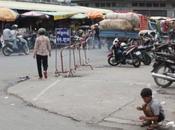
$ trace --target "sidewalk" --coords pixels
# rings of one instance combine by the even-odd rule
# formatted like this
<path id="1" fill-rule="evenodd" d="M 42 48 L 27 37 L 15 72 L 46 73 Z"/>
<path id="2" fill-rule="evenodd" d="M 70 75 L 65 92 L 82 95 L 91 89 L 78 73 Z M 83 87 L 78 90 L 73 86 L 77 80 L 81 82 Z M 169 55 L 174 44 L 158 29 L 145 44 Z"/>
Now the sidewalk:
<path id="1" fill-rule="evenodd" d="M 39 80 L 35 77 L 33 77 L 29 80 L 20 83 L 8 89 L 8 93 L 19 97 L 30 104 L 38 108 L 46 110 L 50 112 L 70 118 L 79 121 L 87 123 L 93 123 L 103 125 L 109 124 L 111 123 L 116 127 L 114 124 L 124 124 L 134 126 L 140 130 L 138 117 L 141 113 L 135 110 L 138 104 L 143 104 L 139 94 L 141 89 L 145 87 L 149 87 L 153 88 L 155 96 L 166 104 L 163 105 L 166 112 L 167 117 L 166 119 L 170 121 L 175 120 L 175 102 L 174 95 L 164 95 L 156 93 L 156 88 L 149 71 L 151 67 L 147 66 L 142 66 L 141 68 L 113 67 L 98 67 L 91 71 L 89 68 L 84 68 L 76 72 L 74 77 L 70 78 L 54 77 L 52 73 L 47 80 Z M 175 89 L 171 88 L 170 91 L 175 94 Z M 124 126 L 120 126 L 121 128 Z"/>

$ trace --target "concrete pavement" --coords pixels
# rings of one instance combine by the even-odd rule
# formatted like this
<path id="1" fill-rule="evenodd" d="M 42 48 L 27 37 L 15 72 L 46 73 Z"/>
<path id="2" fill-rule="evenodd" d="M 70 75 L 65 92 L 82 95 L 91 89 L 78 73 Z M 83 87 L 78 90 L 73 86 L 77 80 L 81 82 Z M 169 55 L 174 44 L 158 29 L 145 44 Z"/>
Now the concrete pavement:
<path id="1" fill-rule="evenodd" d="M 133 68 L 129 66 L 111 67 L 107 65 L 101 64 L 96 66 L 93 71 L 84 67 L 79 69 L 74 75 L 76 76 L 70 78 L 58 77 L 54 77 L 53 73 L 49 73 L 49 78 L 46 80 L 40 80 L 36 77 L 31 77 L 31 79 L 20 83 L 8 89 L 8 93 L 19 97 L 30 104 L 38 108 L 60 115 L 82 122 L 88 123 L 92 123 L 106 126 L 113 125 L 114 127 L 118 127 L 129 130 L 130 129 L 124 126 L 133 126 L 137 130 L 142 130 L 138 125 L 142 122 L 139 122 L 138 117 L 141 113 L 135 109 L 138 104 L 143 104 L 139 94 L 141 89 L 145 87 L 151 87 L 154 92 L 154 96 L 163 102 L 167 117 L 166 120 L 170 121 L 175 120 L 175 100 L 174 96 L 175 92 L 174 86 L 165 90 L 164 89 L 156 88 L 153 80 L 150 73 L 151 67 L 149 66 L 141 66 L 141 68 Z M 160 94 L 158 90 L 168 92 L 165 94 Z"/>

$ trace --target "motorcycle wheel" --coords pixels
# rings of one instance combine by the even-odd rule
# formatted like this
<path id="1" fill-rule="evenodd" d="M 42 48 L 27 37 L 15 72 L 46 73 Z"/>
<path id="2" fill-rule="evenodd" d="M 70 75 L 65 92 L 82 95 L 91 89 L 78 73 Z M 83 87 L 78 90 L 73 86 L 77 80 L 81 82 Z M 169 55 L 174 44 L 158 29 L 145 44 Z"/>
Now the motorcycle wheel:
<path id="1" fill-rule="evenodd" d="M 53 41 L 50 41 L 51 47 L 52 49 L 56 48 L 56 47 Z"/>
<path id="2" fill-rule="evenodd" d="M 142 54 L 143 58 L 143 61 L 144 65 L 150 65 L 152 60 L 150 56 L 146 53 L 144 53 Z"/>
<path id="3" fill-rule="evenodd" d="M 163 87 L 161 88 L 166 88 L 170 86 L 173 82 L 173 81 L 166 80 L 161 78 L 155 77 L 154 76 L 154 80 L 157 85 Z M 173 73 L 173 70 L 167 66 L 163 65 L 161 65 L 157 67 L 154 72 L 158 74 L 163 74 L 169 72 L 169 73 Z"/>
<path id="4" fill-rule="evenodd" d="M 29 47 L 27 45 L 23 45 L 23 50 L 25 55 L 28 55 L 30 51 L 29 52 Z"/>
<path id="5" fill-rule="evenodd" d="M 6 56 L 10 56 L 12 52 L 8 49 L 11 49 L 7 46 L 4 46 L 2 49 L 2 51 L 5 57 Z"/>
<path id="6" fill-rule="evenodd" d="M 133 66 L 137 68 L 140 67 L 141 63 L 140 59 L 138 57 L 134 57 L 133 60 Z"/>
<path id="7" fill-rule="evenodd" d="M 28 45 L 29 49 L 33 49 L 34 47 L 34 43 L 33 43 L 30 41 L 28 41 Z"/>
<path id="8" fill-rule="evenodd" d="M 108 58 L 108 63 L 112 66 L 117 66 L 119 64 L 118 60 L 117 62 L 114 56 L 112 56 Z"/>

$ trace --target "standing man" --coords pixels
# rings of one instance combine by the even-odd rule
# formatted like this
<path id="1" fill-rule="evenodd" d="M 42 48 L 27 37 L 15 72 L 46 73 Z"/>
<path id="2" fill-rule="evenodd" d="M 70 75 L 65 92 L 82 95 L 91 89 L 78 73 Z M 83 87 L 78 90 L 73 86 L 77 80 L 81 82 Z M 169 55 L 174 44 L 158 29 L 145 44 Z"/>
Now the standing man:
<path id="1" fill-rule="evenodd" d="M 101 46 L 99 34 L 100 33 L 99 26 L 98 24 L 95 24 L 95 29 L 94 27 L 95 35 L 94 33 L 95 38 L 95 42 L 100 50 L 101 48 Z"/>
<path id="2" fill-rule="evenodd" d="M 36 39 L 34 49 L 34 53 L 33 57 L 35 58 L 36 56 L 37 67 L 38 71 L 39 79 L 42 79 L 43 78 L 43 74 L 44 74 L 44 78 L 47 79 L 47 75 L 48 63 L 48 55 L 51 56 L 51 47 L 49 38 L 46 35 L 45 37 L 46 32 L 45 28 L 40 28 L 38 31 L 38 37 Z M 42 65 L 43 67 L 44 72 L 42 75 Z"/>

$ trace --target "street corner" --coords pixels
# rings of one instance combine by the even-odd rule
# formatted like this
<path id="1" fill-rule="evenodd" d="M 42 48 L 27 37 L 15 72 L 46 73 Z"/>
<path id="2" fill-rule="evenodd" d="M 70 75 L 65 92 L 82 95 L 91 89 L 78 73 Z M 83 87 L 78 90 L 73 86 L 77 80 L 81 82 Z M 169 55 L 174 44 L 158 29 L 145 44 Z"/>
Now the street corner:
<path id="1" fill-rule="evenodd" d="M 57 113 L 80 121 L 91 123 L 96 123 L 107 117 L 114 111 L 119 109 L 127 104 L 133 100 L 134 93 L 128 94 L 128 88 L 121 86 L 126 86 L 127 83 L 121 82 L 117 86 L 113 85 L 118 83 L 118 81 L 103 80 L 103 74 L 102 77 L 97 75 L 93 71 L 93 73 L 87 76 L 79 78 L 80 77 L 70 78 L 59 78 L 53 77 L 46 80 L 39 80 L 35 78 L 20 83 L 14 86 L 9 88 L 8 93 L 19 96 L 24 100 L 40 108 L 46 109 L 51 112 Z M 97 71 L 99 74 L 100 72 L 98 69 Z M 127 94 L 127 97 L 123 96 Z"/>

